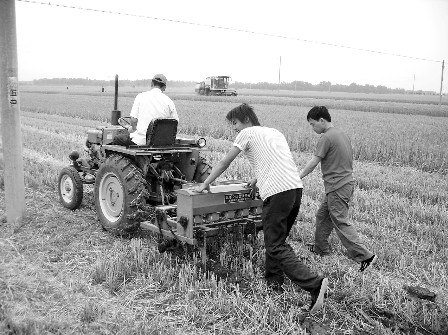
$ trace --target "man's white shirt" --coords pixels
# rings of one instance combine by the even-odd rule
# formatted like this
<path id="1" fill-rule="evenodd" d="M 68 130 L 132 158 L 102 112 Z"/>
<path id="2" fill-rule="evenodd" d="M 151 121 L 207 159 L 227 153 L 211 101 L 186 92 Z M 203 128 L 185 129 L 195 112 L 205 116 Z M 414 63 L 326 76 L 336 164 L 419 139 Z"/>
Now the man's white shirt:
<path id="1" fill-rule="evenodd" d="M 137 95 L 134 102 L 130 115 L 130 116 L 138 119 L 136 131 L 130 134 L 132 141 L 138 145 L 146 145 L 146 134 L 148 126 L 153 119 L 162 117 L 167 118 L 173 118 L 179 121 L 179 118 L 173 101 L 161 91 L 158 87 L 154 87 L 149 91 L 143 92 Z"/>

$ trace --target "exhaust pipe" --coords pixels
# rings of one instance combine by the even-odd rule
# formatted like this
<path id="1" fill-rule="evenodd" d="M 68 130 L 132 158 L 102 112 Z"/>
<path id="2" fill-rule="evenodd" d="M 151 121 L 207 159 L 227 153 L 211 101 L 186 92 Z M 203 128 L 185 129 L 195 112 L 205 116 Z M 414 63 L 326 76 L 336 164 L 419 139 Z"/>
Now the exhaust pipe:
<path id="1" fill-rule="evenodd" d="M 111 124 L 114 125 L 119 125 L 118 120 L 121 116 L 121 110 L 120 112 L 117 108 L 118 98 L 118 75 L 115 75 L 115 90 L 114 105 L 114 109 L 111 114 Z"/>

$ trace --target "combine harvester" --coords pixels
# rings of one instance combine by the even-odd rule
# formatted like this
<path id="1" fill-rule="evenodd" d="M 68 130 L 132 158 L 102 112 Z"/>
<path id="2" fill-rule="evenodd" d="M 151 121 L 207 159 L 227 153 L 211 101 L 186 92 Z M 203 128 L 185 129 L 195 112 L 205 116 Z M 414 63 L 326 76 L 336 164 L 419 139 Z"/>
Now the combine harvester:
<path id="1" fill-rule="evenodd" d="M 237 93 L 235 89 L 229 88 L 229 83 L 232 77 L 226 76 L 211 76 L 213 77 L 208 77 L 203 81 L 196 84 L 195 88 L 195 92 L 201 95 L 205 95 L 210 96 L 208 95 L 225 96 L 237 96 Z"/>

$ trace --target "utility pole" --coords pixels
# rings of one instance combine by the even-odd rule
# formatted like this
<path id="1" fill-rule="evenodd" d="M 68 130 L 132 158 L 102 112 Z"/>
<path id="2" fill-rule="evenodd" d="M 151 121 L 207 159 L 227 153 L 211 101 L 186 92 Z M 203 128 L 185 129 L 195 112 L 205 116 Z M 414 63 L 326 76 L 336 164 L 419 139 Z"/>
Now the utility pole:
<path id="1" fill-rule="evenodd" d="M 414 96 L 415 82 L 415 75 L 414 73 L 413 80 L 413 96 Z"/>
<path id="2" fill-rule="evenodd" d="M 280 91 L 281 76 L 281 57 L 280 55 L 279 70 L 279 83 L 278 88 Z"/>
<path id="3" fill-rule="evenodd" d="M 18 75 L 17 44 L 15 12 L 15 0 L 0 0 L 0 99 L 2 143 L 3 152 L 5 196 L 7 220 L 8 223 L 20 223 L 25 215 L 25 196 L 22 151 L 22 139 L 21 132 Z"/>
<path id="4" fill-rule="evenodd" d="M 442 61 L 442 65 L 441 82 L 440 88 L 439 99 L 439 106 L 441 106 L 442 96 L 443 81 L 444 65 L 444 60 Z"/>

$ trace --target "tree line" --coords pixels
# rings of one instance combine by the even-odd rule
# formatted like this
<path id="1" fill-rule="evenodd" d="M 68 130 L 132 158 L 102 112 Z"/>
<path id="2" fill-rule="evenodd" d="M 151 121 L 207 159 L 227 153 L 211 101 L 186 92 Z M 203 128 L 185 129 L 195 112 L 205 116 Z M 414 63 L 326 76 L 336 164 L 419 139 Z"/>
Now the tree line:
<path id="1" fill-rule="evenodd" d="M 260 89 L 277 90 L 314 91 L 337 92 L 362 93 L 393 94 L 409 94 L 436 95 L 437 93 L 433 91 L 425 91 L 419 90 L 414 92 L 410 90 L 406 90 L 402 88 L 391 88 L 381 85 L 376 86 L 368 84 L 363 85 L 352 83 L 350 85 L 334 84 L 328 81 L 323 81 L 318 84 L 312 84 L 308 82 L 300 81 L 273 83 L 266 82 L 250 83 L 240 82 L 236 81 L 230 85 L 236 89 Z M 45 78 L 41 79 L 36 79 L 31 82 L 25 82 L 22 84 L 45 85 L 57 85 L 68 86 L 72 85 L 95 86 L 115 86 L 115 80 L 103 80 L 84 78 Z M 151 79 L 133 80 L 119 79 L 119 86 L 131 86 L 136 87 L 143 86 L 147 87 L 151 85 Z M 196 81 L 184 81 L 170 80 L 168 84 L 172 87 L 195 87 Z"/>

